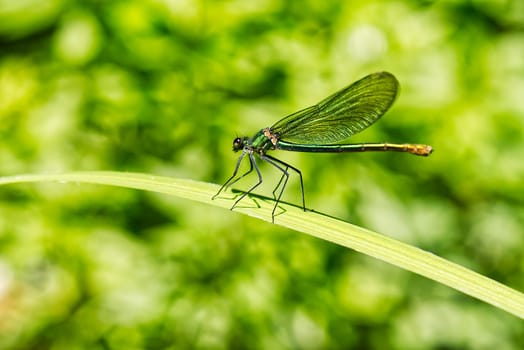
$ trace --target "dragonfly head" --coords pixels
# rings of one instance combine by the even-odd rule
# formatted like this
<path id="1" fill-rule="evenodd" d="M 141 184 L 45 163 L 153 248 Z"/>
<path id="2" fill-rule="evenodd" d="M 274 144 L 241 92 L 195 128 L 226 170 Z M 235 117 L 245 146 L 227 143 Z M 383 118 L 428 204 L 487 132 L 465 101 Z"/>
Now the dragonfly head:
<path id="1" fill-rule="evenodd" d="M 237 152 L 243 149 L 246 143 L 247 138 L 246 137 L 242 138 L 238 137 L 234 139 L 233 144 L 233 151 L 236 152 Z"/>

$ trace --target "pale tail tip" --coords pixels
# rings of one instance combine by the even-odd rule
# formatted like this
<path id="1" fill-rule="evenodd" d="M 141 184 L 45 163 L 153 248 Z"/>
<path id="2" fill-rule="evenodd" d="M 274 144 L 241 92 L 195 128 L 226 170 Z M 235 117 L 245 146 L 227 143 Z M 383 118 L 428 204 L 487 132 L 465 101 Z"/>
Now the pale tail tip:
<path id="1" fill-rule="evenodd" d="M 433 152 L 433 148 L 431 146 L 427 145 L 416 145 L 413 148 L 411 153 L 421 156 L 428 156 Z"/>
<path id="2" fill-rule="evenodd" d="M 426 145 L 418 145 L 416 154 L 420 156 L 424 156 L 426 157 L 433 153 L 433 147 Z"/>

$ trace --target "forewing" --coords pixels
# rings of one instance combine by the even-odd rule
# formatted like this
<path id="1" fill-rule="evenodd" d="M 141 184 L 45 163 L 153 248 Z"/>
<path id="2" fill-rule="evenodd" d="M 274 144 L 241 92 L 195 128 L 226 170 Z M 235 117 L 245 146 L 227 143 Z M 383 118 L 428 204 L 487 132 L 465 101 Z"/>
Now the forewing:
<path id="1" fill-rule="evenodd" d="M 322 144 L 336 143 L 349 137 L 367 128 L 381 117 L 392 105 L 397 95 L 399 84 L 396 78 L 388 72 L 377 72 L 365 77 L 323 100 L 317 104 L 290 115 L 280 120 L 271 127 L 272 132 L 278 134 L 281 139 L 290 142 L 311 144 L 315 143 Z"/>

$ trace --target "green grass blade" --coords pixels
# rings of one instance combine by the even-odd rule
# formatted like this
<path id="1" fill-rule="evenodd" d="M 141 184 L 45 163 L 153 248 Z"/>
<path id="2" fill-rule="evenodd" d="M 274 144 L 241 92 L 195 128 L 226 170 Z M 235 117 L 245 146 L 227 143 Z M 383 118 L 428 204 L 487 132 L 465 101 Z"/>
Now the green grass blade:
<path id="1" fill-rule="evenodd" d="M 278 206 L 285 212 L 275 217 L 275 223 L 355 250 L 439 282 L 466 294 L 484 301 L 524 319 L 524 294 L 470 270 L 425 251 L 393 239 L 348 223 L 315 212 L 304 212 L 300 208 L 282 203 Z M 215 200 L 210 199 L 218 190 L 218 185 L 188 180 L 133 173 L 109 172 L 78 172 L 55 175 L 27 175 L 0 177 L 0 185 L 20 183 L 49 181 L 100 184 L 152 191 L 176 196 L 229 209 L 232 204 L 231 198 L 226 198 L 229 194 Z M 244 200 L 247 206 L 235 208 L 235 212 L 239 212 L 271 223 L 271 212 L 274 204 L 272 200 L 251 197 Z"/>

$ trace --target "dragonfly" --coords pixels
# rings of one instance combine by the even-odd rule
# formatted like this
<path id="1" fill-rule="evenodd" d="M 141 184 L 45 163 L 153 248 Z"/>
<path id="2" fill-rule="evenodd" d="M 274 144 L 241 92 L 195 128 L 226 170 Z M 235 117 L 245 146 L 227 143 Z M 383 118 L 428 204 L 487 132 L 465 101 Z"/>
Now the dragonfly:
<path id="1" fill-rule="evenodd" d="M 230 209 L 233 210 L 241 200 L 251 193 L 264 181 L 256 159 L 258 158 L 272 165 L 282 173 L 280 180 L 273 191 L 275 202 L 272 212 L 272 222 L 274 223 L 275 213 L 289 179 L 291 170 L 299 175 L 302 199 L 302 209 L 306 211 L 303 177 L 299 169 L 267 153 L 276 150 L 300 152 L 329 153 L 380 151 L 389 151 L 404 152 L 419 156 L 429 156 L 433 151 L 433 147 L 423 144 L 368 143 L 346 144 L 340 142 L 364 130 L 379 120 L 390 108 L 398 95 L 399 83 L 393 74 L 386 72 L 376 72 L 366 76 L 333 94 L 316 104 L 284 117 L 271 126 L 261 129 L 252 137 L 236 137 L 233 141 L 233 152 L 241 152 L 232 174 L 212 198 L 213 200 L 225 190 L 255 170 L 259 180 L 237 198 Z M 238 175 L 242 161 L 248 156 L 250 168 L 243 175 Z"/>

